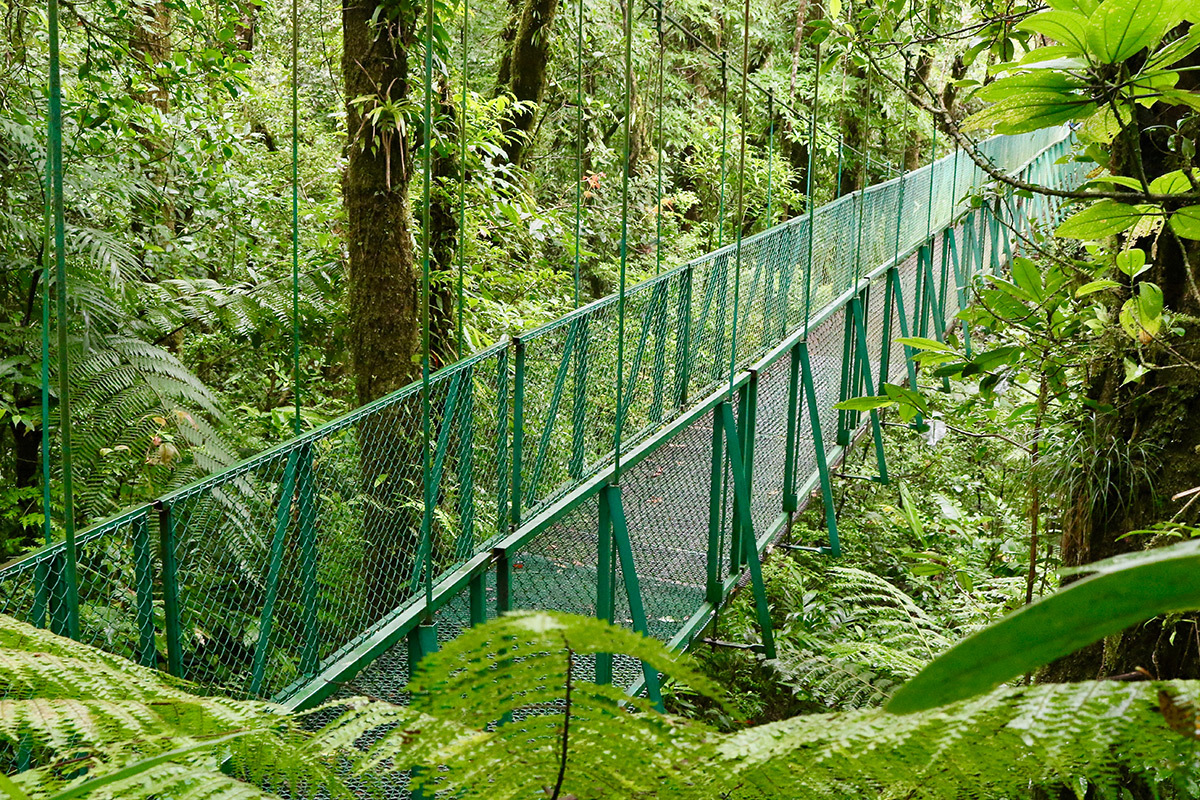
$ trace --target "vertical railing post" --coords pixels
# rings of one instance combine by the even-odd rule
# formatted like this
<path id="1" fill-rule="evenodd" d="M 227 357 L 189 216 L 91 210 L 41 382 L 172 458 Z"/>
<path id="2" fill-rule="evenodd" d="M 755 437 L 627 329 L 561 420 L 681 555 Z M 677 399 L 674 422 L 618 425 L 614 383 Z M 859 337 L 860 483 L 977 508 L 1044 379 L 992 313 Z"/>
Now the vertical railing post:
<path id="1" fill-rule="evenodd" d="M 161 574 L 164 616 L 164 630 L 166 642 L 168 672 L 175 677 L 183 677 L 178 567 L 177 563 L 173 511 L 169 501 L 159 501 L 154 505 L 158 513 L 160 544 Z"/>
<path id="2" fill-rule="evenodd" d="M 572 449 L 569 466 L 569 474 L 571 478 L 577 480 L 582 477 L 585 452 L 585 438 L 586 404 L 589 362 L 590 317 L 584 316 L 579 319 L 579 329 L 577 333 L 577 341 L 574 348 L 574 374 L 572 420 Z"/>
<path id="3" fill-rule="evenodd" d="M 722 555 L 720 546 L 722 529 L 723 494 L 722 489 L 725 470 L 725 454 L 724 431 L 719 405 L 713 412 L 709 507 L 708 541 L 707 548 L 706 601 L 715 607 L 719 606 L 723 599 L 723 588 L 721 571 Z"/>
<path id="4" fill-rule="evenodd" d="M 688 400 L 688 386 L 690 379 L 691 357 L 691 330 L 692 314 L 691 310 L 694 276 L 694 267 L 690 262 L 681 272 L 681 288 L 677 314 L 676 375 L 675 397 L 678 409 L 684 409 Z"/>
<path id="5" fill-rule="evenodd" d="M 157 660 L 155 636 L 153 596 L 153 562 L 146 514 L 141 514 L 131 522 L 136 598 L 137 602 L 136 615 L 136 623 L 138 632 L 137 663 L 147 667 L 155 667 Z"/>
<path id="6" fill-rule="evenodd" d="M 853 344 L 853 317 L 850 304 L 847 304 L 844 312 L 843 343 L 839 392 L 839 403 L 850 399 L 852 394 L 851 385 L 855 355 Z M 849 412 L 839 409 L 838 414 L 837 432 L 835 441 L 840 445 L 847 446 L 850 440 Z"/>
<path id="7" fill-rule="evenodd" d="M 509 419 L 508 348 L 504 348 L 497 357 L 496 426 L 497 434 L 495 452 L 497 483 L 497 500 L 496 533 L 500 534 L 506 531 L 510 518 L 508 504 L 510 500 L 509 481 L 510 476 Z"/>
<path id="8" fill-rule="evenodd" d="M 611 509 L 602 493 L 598 500 L 598 520 L 596 592 L 596 618 L 613 624 L 615 615 L 615 602 L 613 536 Z M 606 685 L 612 682 L 613 655 L 609 653 L 598 653 L 596 657 L 595 674 L 597 684 Z"/>
<path id="9" fill-rule="evenodd" d="M 512 560 L 507 548 L 496 548 L 493 552 L 496 569 L 496 598 L 497 614 L 502 615 L 512 610 Z"/>
<path id="10" fill-rule="evenodd" d="M 739 448 L 743 458 L 742 469 L 747 485 L 750 489 L 748 496 L 753 498 L 752 483 L 757 403 L 758 371 L 751 369 L 749 380 L 738 390 L 738 408 L 737 423 Z M 742 521 L 739 497 L 735 492 L 730 555 L 730 569 L 733 573 L 746 563 L 746 553 L 742 539 L 748 533 Z M 745 514 L 751 514 L 752 508 L 745 508 Z"/>
<path id="11" fill-rule="evenodd" d="M 796 484 L 797 435 L 799 395 L 799 346 L 795 344 L 789 351 L 788 393 L 787 418 L 783 487 L 783 500 L 782 511 L 789 513 L 798 511 L 798 500 Z"/>
<path id="12" fill-rule="evenodd" d="M 894 264 L 886 270 L 884 293 L 884 302 L 878 385 L 881 391 L 884 383 L 890 382 L 890 360 L 892 344 L 892 336 L 894 295 L 897 290 L 897 270 Z"/>
<path id="13" fill-rule="evenodd" d="M 525 350 L 524 342 L 518 337 L 514 337 L 515 367 L 513 410 L 511 499 L 510 510 L 510 525 L 514 530 L 520 526 L 522 515 L 522 451 L 524 435 Z"/>
<path id="14" fill-rule="evenodd" d="M 475 626 L 487 622 L 486 593 L 487 570 L 482 570 L 471 578 L 469 585 L 469 617 L 470 625 Z"/>
<path id="15" fill-rule="evenodd" d="M 307 443 L 300 447 L 297 467 L 296 490 L 298 533 L 300 552 L 301 594 L 302 598 L 304 638 L 298 672 L 304 675 L 315 674 L 320 658 L 320 632 L 318 614 L 319 590 L 318 572 L 319 560 L 316 525 L 313 449 L 311 444 Z"/>

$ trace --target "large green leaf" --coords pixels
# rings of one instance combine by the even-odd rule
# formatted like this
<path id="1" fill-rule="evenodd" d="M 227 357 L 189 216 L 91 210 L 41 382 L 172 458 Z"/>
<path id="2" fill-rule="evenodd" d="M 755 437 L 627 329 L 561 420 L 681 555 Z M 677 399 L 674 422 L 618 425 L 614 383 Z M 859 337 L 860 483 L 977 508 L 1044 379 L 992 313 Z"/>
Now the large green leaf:
<path id="1" fill-rule="evenodd" d="M 1170 224 L 1175 233 L 1182 237 L 1192 239 L 1200 239 L 1200 204 L 1183 208 L 1175 212 L 1170 219 Z"/>
<path id="2" fill-rule="evenodd" d="M 1182 194 L 1192 191 L 1192 185 L 1188 178 L 1182 170 L 1175 170 L 1159 176 L 1149 183 L 1149 191 L 1154 194 Z M 1197 175 L 1198 180 L 1200 180 L 1200 175 Z"/>
<path id="3" fill-rule="evenodd" d="M 979 91 L 976 96 L 982 100 L 996 102 L 1031 91 L 1040 91 L 1061 93 L 1069 99 L 1073 97 L 1072 93 L 1084 88 L 1083 82 L 1066 73 L 1053 70 L 1036 70 L 1024 71 L 998 79 Z"/>
<path id="4" fill-rule="evenodd" d="M 1089 99 L 1059 91 L 1039 90 L 1029 90 L 1001 100 L 968 118 L 965 123 L 968 129 L 994 128 L 998 133 L 1011 134 L 1024 133 L 1061 124 L 1068 121 L 1092 116 L 1096 109 L 1096 104 Z"/>
<path id="5" fill-rule="evenodd" d="M 848 411 L 865 412 L 875 410 L 883 407 L 892 405 L 894 402 L 892 398 L 885 396 L 866 396 L 849 399 L 838 403 L 833 406 L 835 409 Z"/>
<path id="6" fill-rule="evenodd" d="M 1018 611 L 965 640 L 935 660 L 897 692 L 885 708 L 896 714 L 913 713 L 978 695 L 1096 641 L 1156 615 L 1200 608 L 1200 542 L 1194 541 L 1159 549 L 1115 565 L 1101 565 L 1098 573 Z"/>
<path id="7" fill-rule="evenodd" d="M 1114 63 L 1124 61 L 1148 46 L 1156 44 L 1170 25 L 1178 22 L 1182 14 L 1182 7 L 1177 0 L 1106 0 L 1090 18 L 1087 33 L 1088 50 L 1104 63 Z"/>
<path id="8" fill-rule="evenodd" d="M 1016 30 L 1026 31 L 1045 35 L 1051 39 L 1069 47 L 1076 52 L 1083 53 L 1087 51 L 1088 17 L 1075 11 L 1051 10 L 1033 16 L 1021 21 L 1015 26 Z"/>
<path id="9" fill-rule="evenodd" d="M 1107 199 L 1099 201 L 1065 220 L 1057 229 L 1056 236 L 1063 238 L 1071 238 L 1089 240 L 1102 238 L 1119 233 L 1129 228 L 1148 210 L 1141 206 L 1134 206 Z"/>
<path id="10" fill-rule="evenodd" d="M 1163 46 L 1147 59 L 1144 70 L 1150 71 L 1169 67 L 1193 52 L 1200 47 L 1200 26 L 1191 26 L 1186 34 Z"/>
<path id="11" fill-rule="evenodd" d="M 1025 291 L 1035 300 L 1040 302 L 1044 297 L 1041 274 L 1037 267 L 1029 258 L 1018 257 L 1013 260 L 1012 270 L 1011 270 L 1014 283 Z"/>

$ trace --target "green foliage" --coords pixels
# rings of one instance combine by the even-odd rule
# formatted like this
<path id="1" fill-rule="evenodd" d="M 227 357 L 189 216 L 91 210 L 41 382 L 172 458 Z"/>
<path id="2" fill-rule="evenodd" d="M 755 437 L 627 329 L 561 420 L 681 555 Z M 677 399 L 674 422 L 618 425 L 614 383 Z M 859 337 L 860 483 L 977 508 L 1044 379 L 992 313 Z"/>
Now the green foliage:
<path id="1" fill-rule="evenodd" d="M 887 703 L 893 713 L 909 713 L 968 698 L 1065 656 L 1090 643 L 1161 614 L 1191 610 L 1200 607 L 1200 596 L 1195 581 L 1200 544 L 1193 541 L 1089 564 L 1082 571 L 1097 573 L 1014 613 L 958 644 L 923 670 Z"/>
<path id="2" fill-rule="evenodd" d="M 933 712 L 898 717 L 878 710 L 806 716 L 722 736 L 701 725 L 661 715 L 615 689 L 591 685 L 574 671 L 595 652 L 625 652 L 682 676 L 698 691 L 714 690 L 682 657 L 624 629 L 569 615 L 529 612 L 511 615 L 476 629 L 423 663 L 410 707 L 350 697 L 297 717 L 267 703 L 197 696 L 185 684 L 6 618 L 0 618 L 0 675 L 8 689 L 0 704 L 0 750 L 7 775 L 0 784 L 13 798 L 202 796 L 208 798 L 307 796 L 340 798 L 380 796 L 406 782 L 464 798 L 541 796 L 678 798 L 761 797 L 848 798 L 866 796 L 919 798 L 1024 796 L 1031 787 L 1068 788 L 1106 798 L 1117 782 L 1136 775 L 1155 787 L 1194 791 L 1197 772 L 1194 719 L 1199 690 L 1191 683 L 1135 684 L 1103 683 L 1007 689 Z"/>

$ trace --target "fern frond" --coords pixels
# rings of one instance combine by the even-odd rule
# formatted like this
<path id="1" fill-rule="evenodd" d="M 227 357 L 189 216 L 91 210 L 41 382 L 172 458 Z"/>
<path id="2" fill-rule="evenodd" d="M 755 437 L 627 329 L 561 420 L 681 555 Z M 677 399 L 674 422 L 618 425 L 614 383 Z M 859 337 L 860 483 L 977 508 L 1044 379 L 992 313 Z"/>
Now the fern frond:
<path id="1" fill-rule="evenodd" d="M 1179 703 L 1194 703 L 1200 695 L 1200 684 L 1193 682 L 1145 683 L 1096 682 L 1079 684 L 1005 688 L 973 700 L 919 714 L 898 716 L 875 710 L 799 717 L 738 732 L 718 747 L 737 775 L 732 797 L 879 798 L 984 798 L 1028 796 L 1031 787 L 1114 790 L 1119 777 L 1141 776 L 1152 784 L 1171 774 L 1175 780 L 1200 776 L 1200 756 L 1195 735 L 1184 736 L 1167 725 L 1159 711 L 1159 691 L 1177 694 Z"/>

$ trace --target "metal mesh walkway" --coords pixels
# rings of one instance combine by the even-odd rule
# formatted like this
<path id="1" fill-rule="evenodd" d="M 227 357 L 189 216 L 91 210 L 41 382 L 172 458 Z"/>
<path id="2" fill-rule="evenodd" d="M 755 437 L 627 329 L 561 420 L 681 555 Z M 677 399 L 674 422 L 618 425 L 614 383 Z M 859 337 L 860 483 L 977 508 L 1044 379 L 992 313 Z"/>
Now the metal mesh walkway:
<path id="1" fill-rule="evenodd" d="M 613 477 L 613 431 L 622 430 L 621 494 L 647 633 L 677 646 L 687 646 L 743 575 L 735 542 L 748 527 L 761 554 L 869 417 L 836 411 L 834 404 L 883 381 L 900 382 L 914 375 L 901 335 L 939 335 L 966 302 L 972 277 L 1001 267 L 1013 250 L 1009 226 L 1026 227 L 1031 216 L 1052 217 L 1052 207 L 1003 194 L 975 209 L 963 199 L 988 180 L 966 154 L 956 153 L 900 178 L 860 191 L 642 283 L 627 292 L 623 396 L 616 398 L 616 296 L 601 299 L 537 330 L 477 353 L 433 375 L 432 536 L 428 552 L 420 552 L 419 531 L 424 506 L 418 383 L 237 465 L 78 533 L 80 637 L 88 643 L 222 692 L 275 698 L 298 708 L 351 689 L 396 698 L 407 677 L 406 638 L 431 614 L 442 637 L 507 608 L 545 608 L 595 615 L 604 555 L 598 545 L 601 496 Z M 56 543 L 0 568 L 0 612 L 62 630 L 62 546 Z M 1068 186 L 1079 179 L 1076 166 L 1055 163 L 1070 145 L 1062 130 L 985 141 L 980 152 L 1004 172 L 1034 172 L 1040 182 Z M 713 431 L 726 397 L 736 408 L 740 469 L 751 485 L 749 515 L 738 513 L 728 448 Z M 637 615 L 624 581 L 616 581 L 615 620 L 631 625 Z M 617 661 L 614 679 L 631 686 L 642 675 L 639 664 Z M 426 562 L 435 576 L 430 599 L 417 579 Z M 737 368 L 728 394 L 731 356 Z"/>

